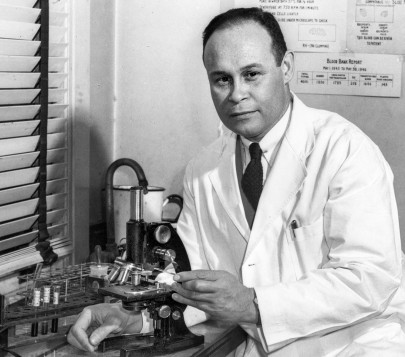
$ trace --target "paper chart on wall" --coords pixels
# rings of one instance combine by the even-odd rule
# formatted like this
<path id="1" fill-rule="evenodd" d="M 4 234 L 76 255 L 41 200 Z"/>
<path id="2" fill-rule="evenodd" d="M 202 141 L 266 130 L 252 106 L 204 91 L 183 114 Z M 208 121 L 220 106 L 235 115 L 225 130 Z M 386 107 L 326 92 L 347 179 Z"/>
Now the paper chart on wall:
<path id="1" fill-rule="evenodd" d="M 347 50 L 351 52 L 405 54 L 405 0 L 235 0 L 235 7 L 241 7 L 256 6 L 272 13 L 278 20 L 285 36 L 288 47 L 295 51 L 326 52 L 343 52 Z"/>
<path id="2" fill-rule="evenodd" d="M 347 48 L 351 51 L 366 53 L 378 53 L 405 54 L 405 0 L 357 0 L 355 1 L 349 1 L 348 8 Z"/>
<path id="3" fill-rule="evenodd" d="M 235 0 L 235 7 L 247 7 L 256 6 L 272 13 L 277 19 L 284 34 L 289 49 L 295 51 L 295 78 L 292 88 L 299 93 L 338 94 L 392 97 L 399 97 L 401 89 L 402 57 L 397 55 L 405 55 L 405 0 L 241 0 Z"/>
<path id="4" fill-rule="evenodd" d="M 402 57 L 397 55 L 371 54 L 327 53 L 296 53 L 296 66 L 293 80 L 290 82 L 292 90 L 297 93 L 331 94 L 344 95 L 355 95 L 388 97 L 400 97 L 401 93 L 401 81 Z"/>
<path id="5" fill-rule="evenodd" d="M 288 48 L 295 51 L 340 52 L 345 50 L 346 42 L 346 23 L 347 1 L 335 0 L 235 0 L 235 7 L 241 7 L 256 6 L 272 13 L 277 19 L 283 32 Z"/>

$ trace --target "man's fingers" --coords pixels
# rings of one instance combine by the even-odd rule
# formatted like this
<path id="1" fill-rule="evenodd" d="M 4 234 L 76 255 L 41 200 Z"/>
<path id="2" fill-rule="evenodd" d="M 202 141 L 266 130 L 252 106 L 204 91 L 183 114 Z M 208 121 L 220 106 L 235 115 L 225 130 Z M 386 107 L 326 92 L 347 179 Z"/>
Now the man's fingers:
<path id="1" fill-rule="evenodd" d="M 204 302 L 197 300 L 192 300 L 185 297 L 179 294 L 175 293 L 173 295 L 172 293 L 172 298 L 176 301 L 182 304 L 188 305 L 193 307 L 197 308 L 206 312 L 210 312 L 209 311 L 207 307 L 208 305 Z"/>
<path id="2" fill-rule="evenodd" d="M 91 345 L 88 340 L 86 335 L 86 341 L 79 342 L 79 340 L 73 335 L 72 331 L 70 331 L 67 337 L 67 341 L 73 346 L 81 350 L 89 351 L 90 352 L 94 352 L 95 350 L 94 346 Z"/>
<path id="3" fill-rule="evenodd" d="M 176 291 L 179 290 L 185 290 L 197 292 L 202 293 L 214 293 L 218 291 L 218 287 L 215 284 L 215 282 L 203 280 L 189 280 L 189 281 L 181 283 L 181 284 L 178 283 L 172 284 L 171 289 Z"/>
<path id="4" fill-rule="evenodd" d="M 193 281 L 188 281 L 181 284 L 183 289 L 207 294 L 210 293 L 214 293 L 218 291 L 219 289 L 218 285 L 214 282 L 213 281 L 199 280 L 191 280 Z"/>
<path id="5" fill-rule="evenodd" d="M 95 347 L 111 333 L 115 332 L 116 331 L 118 327 L 116 324 L 111 325 L 105 324 L 107 325 L 102 325 L 93 331 L 89 338 L 91 345 L 95 346 Z"/>
<path id="6" fill-rule="evenodd" d="M 177 294 L 182 296 L 183 297 L 193 301 L 206 302 L 212 302 L 215 298 L 213 294 L 209 291 L 207 292 L 203 292 L 194 290 L 184 289 L 183 285 L 178 284 L 174 284 L 173 283 L 172 288 Z"/>
<path id="7" fill-rule="evenodd" d="M 187 296 L 187 297 L 191 298 L 192 295 L 195 295 L 195 292 L 188 290 L 184 289 L 182 285 L 180 284 L 173 284 L 171 288 L 176 292 L 181 295 L 183 296 Z"/>
<path id="8" fill-rule="evenodd" d="M 70 330 L 68 336 L 68 342 L 80 349 L 85 350 L 92 352 L 94 351 L 94 346 L 90 343 L 88 338 L 87 331 L 91 323 L 92 319 L 91 311 L 87 309 L 84 309 L 78 318 L 74 326 Z"/>
<path id="9" fill-rule="evenodd" d="M 178 273 L 174 276 L 174 280 L 178 282 L 185 282 L 193 280 L 203 280 L 214 281 L 218 279 L 221 275 L 221 271 L 201 270 L 194 270 L 190 271 L 187 271 Z"/>

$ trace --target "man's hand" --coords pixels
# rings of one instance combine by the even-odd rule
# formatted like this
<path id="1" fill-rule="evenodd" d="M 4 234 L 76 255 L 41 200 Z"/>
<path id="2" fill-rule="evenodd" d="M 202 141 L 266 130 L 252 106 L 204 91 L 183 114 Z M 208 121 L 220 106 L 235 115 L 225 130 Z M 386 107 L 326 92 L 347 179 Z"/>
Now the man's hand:
<path id="1" fill-rule="evenodd" d="M 120 304 L 100 304 L 84 308 L 77 320 L 70 330 L 67 338 L 69 343 L 78 348 L 87 351 L 94 352 L 100 342 L 111 333 L 137 333 L 141 331 L 142 327 L 142 318 L 141 313 L 133 314 L 123 309 Z"/>
<path id="2" fill-rule="evenodd" d="M 235 322 L 239 323 L 243 322 L 254 323 L 258 322 L 258 313 L 253 303 L 254 295 L 253 288 L 248 288 L 241 284 L 236 277 L 225 271 L 195 270 L 194 271 L 182 272 L 175 275 L 174 279 L 177 283 L 170 287 L 177 292 L 172 295 L 173 299 L 180 303 L 186 304 L 197 308 L 209 314 L 212 319 Z"/>

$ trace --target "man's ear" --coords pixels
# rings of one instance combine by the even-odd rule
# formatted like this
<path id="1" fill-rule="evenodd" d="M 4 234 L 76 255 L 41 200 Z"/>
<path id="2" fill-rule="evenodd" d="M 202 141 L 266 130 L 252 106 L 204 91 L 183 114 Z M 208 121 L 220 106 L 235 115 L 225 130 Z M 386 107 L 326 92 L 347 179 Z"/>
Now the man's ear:
<path id="1" fill-rule="evenodd" d="M 288 84 L 291 80 L 293 78 L 294 70 L 294 53 L 291 51 L 287 51 L 285 54 L 281 64 L 282 72 L 283 70 L 284 80 L 284 84 Z"/>

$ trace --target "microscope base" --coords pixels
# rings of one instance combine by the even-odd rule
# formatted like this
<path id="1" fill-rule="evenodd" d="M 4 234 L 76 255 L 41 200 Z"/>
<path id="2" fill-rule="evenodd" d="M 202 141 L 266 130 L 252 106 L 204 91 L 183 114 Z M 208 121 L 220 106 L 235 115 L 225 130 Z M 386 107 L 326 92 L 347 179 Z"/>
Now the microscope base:
<path id="1" fill-rule="evenodd" d="M 204 336 L 198 336 L 191 333 L 180 336 L 174 336 L 164 339 L 156 339 L 153 335 L 149 334 L 140 335 L 140 334 L 129 335 L 113 337 L 105 339 L 99 346 L 98 351 L 101 352 L 106 352 L 106 351 L 120 348 L 120 357 L 125 357 L 156 356 L 183 350 L 200 345 L 204 343 Z"/>

